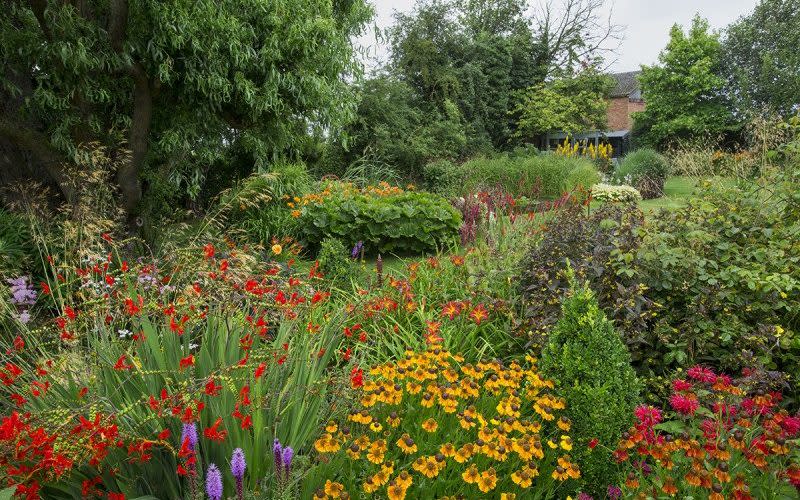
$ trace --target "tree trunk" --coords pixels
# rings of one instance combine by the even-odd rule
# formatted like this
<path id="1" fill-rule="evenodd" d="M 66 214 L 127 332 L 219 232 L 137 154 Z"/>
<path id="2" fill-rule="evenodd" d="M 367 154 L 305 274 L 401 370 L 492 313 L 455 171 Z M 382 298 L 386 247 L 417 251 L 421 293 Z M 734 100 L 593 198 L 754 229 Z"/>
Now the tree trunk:
<path id="1" fill-rule="evenodd" d="M 140 64 L 136 64 L 130 69 L 134 80 L 134 92 L 132 121 L 129 138 L 130 158 L 119 167 L 116 178 L 122 197 L 122 206 L 129 217 L 133 215 L 142 197 L 142 190 L 139 176 L 141 168 L 146 158 L 149 146 L 149 135 L 152 118 L 153 106 L 153 99 L 151 86 L 143 68 Z"/>

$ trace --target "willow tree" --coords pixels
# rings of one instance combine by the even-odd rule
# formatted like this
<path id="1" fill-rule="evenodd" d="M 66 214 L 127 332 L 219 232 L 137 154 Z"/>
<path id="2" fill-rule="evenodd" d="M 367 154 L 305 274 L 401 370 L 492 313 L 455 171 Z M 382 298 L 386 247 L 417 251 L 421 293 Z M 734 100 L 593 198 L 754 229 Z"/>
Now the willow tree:
<path id="1" fill-rule="evenodd" d="M 373 12 L 363 0 L 28 0 L 9 1 L 0 22 L 0 138 L 31 155 L 70 198 L 64 165 L 75 159 L 81 144 L 93 141 L 129 152 L 115 174 L 124 210 L 133 215 L 142 196 L 141 172 L 144 165 L 157 163 L 161 172 L 200 163 L 210 164 L 234 141 L 246 148 L 258 160 L 289 149 L 315 128 L 333 128 L 353 114 L 348 82 L 361 71 L 350 39 L 361 31 Z"/>

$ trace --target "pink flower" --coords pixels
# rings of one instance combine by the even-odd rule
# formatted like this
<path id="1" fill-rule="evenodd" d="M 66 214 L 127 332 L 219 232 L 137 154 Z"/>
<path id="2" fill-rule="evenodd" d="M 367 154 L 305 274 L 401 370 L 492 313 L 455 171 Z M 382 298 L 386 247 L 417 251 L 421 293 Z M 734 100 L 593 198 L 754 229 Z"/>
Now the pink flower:
<path id="1" fill-rule="evenodd" d="M 639 421 L 640 424 L 648 428 L 651 428 L 662 421 L 661 411 L 657 408 L 650 406 L 641 405 L 635 409 L 635 415 Z"/>
<path id="2" fill-rule="evenodd" d="M 711 370 L 705 367 L 698 365 L 692 367 L 687 370 L 687 374 L 691 379 L 707 383 L 714 383 L 717 377 L 715 373 Z"/>
<path id="3" fill-rule="evenodd" d="M 699 406 L 698 400 L 694 399 L 682 394 L 673 394 L 670 399 L 670 403 L 674 410 L 685 415 L 694 415 Z"/>
<path id="4" fill-rule="evenodd" d="M 681 379 L 677 379 L 673 381 L 672 387 L 674 391 L 680 392 L 689 390 L 693 387 L 691 383 Z"/>

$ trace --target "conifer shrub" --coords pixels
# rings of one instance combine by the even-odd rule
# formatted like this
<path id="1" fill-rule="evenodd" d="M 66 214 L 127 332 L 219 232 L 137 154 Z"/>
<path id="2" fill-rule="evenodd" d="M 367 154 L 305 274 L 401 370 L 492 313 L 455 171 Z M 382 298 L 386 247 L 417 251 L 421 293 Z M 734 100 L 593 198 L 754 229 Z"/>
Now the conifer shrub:
<path id="1" fill-rule="evenodd" d="M 630 356 L 620 336 L 602 311 L 594 294 L 586 284 L 579 285 L 572 276 L 572 290 L 562 304 L 562 316 L 551 333 L 542 352 L 541 367 L 543 375 L 552 379 L 567 402 L 567 416 L 572 422 L 572 433 L 574 442 L 573 457 L 579 463 L 584 483 L 583 490 L 593 494 L 603 494 L 610 484 L 616 484 L 617 469 L 611 456 L 611 449 L 631 423 L 631 417 L 639 399 L 640 384 L 630 363 Z"/>

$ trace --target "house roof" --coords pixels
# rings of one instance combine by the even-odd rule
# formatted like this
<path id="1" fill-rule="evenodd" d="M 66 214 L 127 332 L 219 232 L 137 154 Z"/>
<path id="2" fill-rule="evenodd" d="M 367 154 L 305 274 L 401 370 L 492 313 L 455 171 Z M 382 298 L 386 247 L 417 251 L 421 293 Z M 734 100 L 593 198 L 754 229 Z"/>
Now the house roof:
<path id="1" fill-rule="evenodd" d="M 639 71 L 633 71 L 629 72 L 615 73 L 610 75 L 615 81 L 615 86 L 612 90 L 610 96 L 612 97 L 629 97 L 633 94 L 638 94 L 640 90 L 638 79 Z"/>

